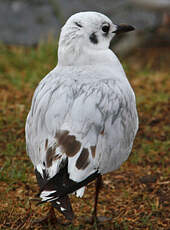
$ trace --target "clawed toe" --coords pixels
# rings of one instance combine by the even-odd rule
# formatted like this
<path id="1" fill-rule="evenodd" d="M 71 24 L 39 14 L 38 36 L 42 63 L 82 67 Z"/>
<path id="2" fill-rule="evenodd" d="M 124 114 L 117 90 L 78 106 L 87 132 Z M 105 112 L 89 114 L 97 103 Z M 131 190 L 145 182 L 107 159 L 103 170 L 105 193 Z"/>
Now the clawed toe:
<path id="1" fill-rule="evenodd" d="M 31 222 L 34 224 L 42 224 L 47 223 L 45 224 L 52 223 L 58 223 L 58 221 L 55 214 L 54 209 L 51 207 L 48 213 L 45 217 L 40 218 L 33 221 Z"/>
<path id="2" fill-rule="evenodd" d="M 97 224 L 103 223 L 111 220 L 111 218 L 104 216 L 92 216 L 90 217 L 86 217 L 85 219 L 85 223 L 90 224 L 92 225 Z"/>

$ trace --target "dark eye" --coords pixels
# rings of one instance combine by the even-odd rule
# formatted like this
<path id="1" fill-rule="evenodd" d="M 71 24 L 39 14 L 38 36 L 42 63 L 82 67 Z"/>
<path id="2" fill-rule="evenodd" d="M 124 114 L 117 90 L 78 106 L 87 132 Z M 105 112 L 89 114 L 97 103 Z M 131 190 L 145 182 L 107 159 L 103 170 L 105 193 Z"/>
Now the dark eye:
<path id="1" fill-rule="evenodd" d="M 102 26 L 102 30 L 104 33 L 108 33 L 110 28 L 110 25 L 104 25 Z"/>

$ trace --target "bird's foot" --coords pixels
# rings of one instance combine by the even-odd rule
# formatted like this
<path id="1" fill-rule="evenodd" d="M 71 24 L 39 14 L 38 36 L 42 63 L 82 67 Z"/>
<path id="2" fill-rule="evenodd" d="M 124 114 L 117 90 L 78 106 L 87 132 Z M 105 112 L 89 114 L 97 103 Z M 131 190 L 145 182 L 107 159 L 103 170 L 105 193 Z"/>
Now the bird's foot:
<path id="1" fill-rule="evenodd" d="M 55 212 L 53 208 L 52 206 L 46 216 L 43 217 L 39 219 L 34 220 L 32 223 L 35 224 L 46 224 L 50 223 L 54 224 L 55 222 L 55 224 L 59 222 L 58 221 L 56 217 Z"/>
<path id="2" fill-rule="evenodd" d="M 111 218 L 104 216 L 98 216 L 92 215 L 91 217 L 87 217 L 86 219 L 86 223 L 88 224 L 95 225 L 95 224 L 99 224 L 110 221 L 111 219 Z"/>
<path id="3" fill-rule="evenodd" d="M 52 206 L 46 216 L 43 217 L 39 219 L 37 219 L 33 221 L 32 222 L 33 226 L 35 224 L 41 224 L 45 225 L 43 224 L 47 225 L 50 224 L 55 225 L 57 224 L 62 226 L 66 226 L 71 224 L 72 223 L 71 221 L 67 221 L 63 222 L 64 221 L 57 219 L 59 218 L 56 218 L 55 212 L 53 207 Z"/>

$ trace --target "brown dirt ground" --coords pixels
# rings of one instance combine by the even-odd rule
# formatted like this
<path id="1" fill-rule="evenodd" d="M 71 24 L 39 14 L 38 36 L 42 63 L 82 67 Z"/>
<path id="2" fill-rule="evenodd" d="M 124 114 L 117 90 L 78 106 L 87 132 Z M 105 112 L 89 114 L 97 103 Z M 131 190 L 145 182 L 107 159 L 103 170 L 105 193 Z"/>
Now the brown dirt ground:
<path id="1" fill-rule="evenodd" d="M 0 95 L 7 104 L 6 113 L 3 123 L 1 134 L 1 151 L 5 150 L 7 145 L 6 140 L 10 141 L 15 136 L 17 146 L 19 151 L 18 155 L 12 155 L 10 159 L 10 170 L 16 164 L 19 169 L 25 167 L 25 180 L 12 183 L 8 180 L 4 179 L 0 181 L 0 229 L 33 229 L 37 230 L 42 229 L 76 229 L 125 230 L 127 229 L 166 230 L 170 229 L 170 213 L 169 200 L 170 202 L 169 185 L 170 181 L 168 167 L 169 161 L 168 152 L 169 144 L 168 140 L 169 108 L 169 104 L 166 95 L 169 91 L 170 86 L 168 80 L 170 73 L 170 46 L 161 46 L 157 47 L 153 45 L 149 47 L 143 47 L 136 50 L 124 60 L 125 64 L 125 70 L 134 89 L 137 97 L 138 110 L 140 121 L 140 127 L 134 145 L 132 153 L 128 161 L 118 170 L 103 176 L 104 184 L 99 197 L 98 213 L 112 218 L 111 220 L 103 224 L 91 226 L 85 223 L 86 217 L 91 215 L 93 205 L 94 193 L 94 182 L 88 185 L 83 199 L 81 199 L 71 196 L 72 205 L 76 215 L 73 224 L 64 227 L 58 224 L 49 223 L 45 224 L 33 224 L 34 219 L 44 216 L 48 209 L 49 205 L 36 206 L 32 199 L 38 191 L 33 169 L 25 152 L 24 139 L 24 120 L 29 107 L 33 91 L 30 87 L 25 86 L 24 90 L 17 89 L 11 85 L 3 84 L 0 85 L 1 90 Z M 7 159 L 3 154 L 0 160 L 1 168 L 6 167 L 4 163 Z M 17 110 L 16 114 L 17 118 L 15 122 L 8 122 Z M 56 213 L 63 222 L 65 221 L 62 216 Z M 26 109 L 23 104 L 27 104 Z"/>

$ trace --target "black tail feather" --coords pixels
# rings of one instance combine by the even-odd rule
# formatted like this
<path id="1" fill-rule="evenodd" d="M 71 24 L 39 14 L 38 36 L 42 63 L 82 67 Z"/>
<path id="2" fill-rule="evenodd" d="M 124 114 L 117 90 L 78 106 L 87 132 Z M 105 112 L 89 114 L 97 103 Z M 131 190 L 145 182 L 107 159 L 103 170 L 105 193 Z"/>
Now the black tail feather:
<path id="1" fill-rule="evenodd" d="M 68 175 L 64 177 L 62 173 L 61 172 L 63 170 L 59 170 L 61 171 L 53 177 L 47 181 L 47 183 L 40 189 L 40 193 L 38 194 L 40 195 L 41 192 L 45 190 L 46 191 L 57 191 L 52 195 L 56 197 L 64 196 L 68 194 L 70 194 L 74 192 L 84 186 L 96 179 L 100 174 L 99 175 L 98 171 L 97 171 L 82 181 L 80 182 L 76 182 L 70 179 L 69 180 L 69 175 Z"/>
<path id="2" fill-rule="evenodd" d="M 62 213 L 65 217 L 66 219 L 71 220 L 74 218 L 74 212 L 73 212 L 69 197 L 67 195 L 65 196 L 59 197 L 59 198 L 52 201 L 50 201 L 52 199 L 49 199 L 49 200 L 52 206 L 57 209 L 58 212 Z M 43 172 L 43 178 L 40 173 L 35 169 L 35 173 L 38 185 L 39 185 L 40 189 L 40 191 L 43 191 L 43 189 L 47 183 L 48 182 L 48 178 L 45 172 L 45 169 Z M 37 205 L 39 205 L 48 201 L 48 199 L 47 200 L 38 202 Z M 36 195 L 39 196 L 41 192 L 40 193 Z M 54 193 L 50 194 L 53 195 L 53 194 Z M 48 196 L 46 197 L 48 198 Z M 55 198 L 54 196 L 53 198 Z"/>
<path id="3" fill-rule="evenodd" d="M 80 182 L 76 182 L 70 179 L 69 180 L 69 175 L 67 169 L 67 165 L 64 166 L 66 167 L 61 168 L 59 172 L 53 177 L 51 179 L 47 179 L 47 178 L 46 174 L 43 179 L 41 175 L 36 169 L 35 171 L 37 179 L 37 181 L 40 187 L 40 191 L 38 195 L 42 198 L 42 201 L 37 204 L 38 205 L 46 202 L 50 202 L 54 208 L 55 208 L 67 218 L 65 219 L 72 220 L 74 217 L 74 213 L 72 209 L 70 201 L 68 195 L 74 192 L 97 178 L 100 175 L 97 170 L 96 172 L 92 174 L 84 180 Z"/>
<path id="4" fill-rule="evenodd" d="M 35 173 L 38 185 L 39 185 L 40 189 L 47 183 L 48 179 L 48 177 L 44 169 L 43 172 L 43 178 L 41 175 L 37 170 L 38 169 L 35 169 Z"/>
<path id="5" fill-rule="evenodd" d="M 53 201 L 51 202 L 53 207 L 57 209 L 58 211 L 64 215 L 67 220 L 73 220 L 74 216 L 74 212 L 73 212 L 69 197 L 68 196 L 67 194 L 66 196 L 62 197 L 61 197 L 55 201 Z"/>

